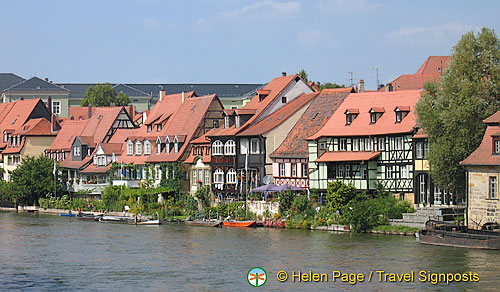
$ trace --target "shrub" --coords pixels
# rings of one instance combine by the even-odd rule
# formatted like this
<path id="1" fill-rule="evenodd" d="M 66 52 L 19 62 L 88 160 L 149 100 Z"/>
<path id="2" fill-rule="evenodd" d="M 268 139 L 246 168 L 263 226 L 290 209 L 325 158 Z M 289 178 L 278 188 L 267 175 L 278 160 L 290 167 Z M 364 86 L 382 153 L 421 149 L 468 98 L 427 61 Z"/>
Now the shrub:
<path id="1" fill-rule="evenodd" d="M 353 185 L 349 184 L 349 185 L 345 184 L 341 181 L 329 182 L 327 188 L 327 193 L 326 197 L 328 201 L 328 206 L 331 210 L 336 211 L 342 211 L 342 207 L 349 203 L 356 195 L 356 189 Z"/>

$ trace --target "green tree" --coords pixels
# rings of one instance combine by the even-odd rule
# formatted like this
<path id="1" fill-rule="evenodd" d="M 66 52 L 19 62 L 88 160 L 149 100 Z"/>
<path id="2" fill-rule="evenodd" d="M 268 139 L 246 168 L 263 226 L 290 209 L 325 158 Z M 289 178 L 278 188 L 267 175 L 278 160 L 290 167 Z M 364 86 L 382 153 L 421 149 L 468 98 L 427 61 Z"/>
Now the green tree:
<path id="1" fill-rule="evenodd" d="M 356 195 L 356 189 L 353 185 L 349 184 L 345 184 L 341 181 L 336 181 L 334 182 L 329 182 L 327 188 L 327 192 L 326 197 L 328 202 L 328 206 L 331 210 L 336 211 L 338 210 L 341 211 L 343 207 L 349 203 Z"/>
<path id="2" fill-rule="evenodd" d="M 110 83 L 103 84 L 98 84 L 92 87 L 88 87 L 81 102 L 81 106 L 86 106 L 90 105 L 100 107 L 105 106 L 111 106 L 111 104 L 122 106 L 129 105 L 130 101 L 129 97 L 123 93 L 117 94 Z"/>
<path id="3" fill-rule="evenodd" d="M 22 162 L 11 174 L 12 183 L 10 187 L 13 197 L 17 199 L 20 204 L 26 204 L 30 205 L 38 202 L 38 199 L 54 193 L 54 184 L 53 167 L 54 161 L 42 155 L 36 157 L 27 157 L 22 160 Z M 60 180 L 57 180 L 56 189 L 58 190 L 58 194 L 60 194 L 61 184 Z"/>
<path id="4" fill-rule="evenodd" d="M 442 187 L 463 195 L 465 184 L 465 172 L 458 164 L 474 151 L 479 145 L 486 130 L 482 120 L 499 110 L 500 90 L 500 42 L 494 31 L 485 27 L 477 34 L 471 32 L 465 34 L 458 43 L 454 46 L 450 62 L 442 76 L 439 84 L 435 83 L 429 83 L 425 84 L 421 99 L 416 106 L 416 112 L 419 124 L 428 135 L 429 147 L 428 159 L 431 166 L 431 176 Z"/>
<path id="5" fill-rule="evenodd" d="M 306 71 L 304 70 L 306 69 L 301 69 L 298 73 L 299 77 L 300 77 L 306 82 L 308 82 L 308 75 Z"/>
<path id="6" fill-rule="evenodd" d="M 210 185 L 204 185 L 196 191 L 195 196 L 198 200 L 203 208 L 205 208 L 210 207 L 211 195 Z"/>
<path id="7" fill-rule="evenodd" d="M 322 83 L 318 81 L 316 83 L 320 89 L 320 90 L 327 89 L 341 88 L 345 88 L 345 86 L 344 85 L 340 85 L 335 83 L 328 82 Z"/>

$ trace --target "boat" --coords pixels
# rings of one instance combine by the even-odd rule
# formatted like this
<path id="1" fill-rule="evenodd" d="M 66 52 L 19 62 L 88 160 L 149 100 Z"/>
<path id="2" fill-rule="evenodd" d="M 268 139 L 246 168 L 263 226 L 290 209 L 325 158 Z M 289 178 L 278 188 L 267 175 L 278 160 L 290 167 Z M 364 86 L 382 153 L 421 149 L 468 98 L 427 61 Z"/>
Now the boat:
<path id="1" fill-rule="evenodd" d="M 227 221 L 223 221 L 223 225 L 227 227 L 250 227 L 255 226 L 256 222 L 255 220 L 241 221 L 233 220 L 229 220 Z"/>
<path id="2" fill-rule="evenodd" d="M 123 224 L 131 223 L 135 223 L 135 218 L 130 217 L 126 216 L 108 216 L 106 215 L 99 218 L 99 222 L 108 223 L 125 223 Z"/>
<path id="3" fill-rule="evenodd" d="M 154 220 L 141 220 L 134 224 L 139 225 L 160 225 L 161 223 L 162 222 L 158 219 Z M 135 223 L 130 223 L 133 224 Z"/>
<path id="4" fill-rule="evenodd" d="M 58 215 L 68 217 L 74 217 L 77 215 L 73 213 L 61 213 Z"/>
<path id="5" fill-rule="evenodd" d="M 215 227 L 221 227 L 222 223 L 221 221 L 207 220 L 186 220 L 184 221 L 185 225 L 194 226 Z"/>
<path id="6" fill-rule="evenodd" d="M 99 219 L 104 215 L 98 214 L 100 215 L 95 215 L 92 213 L 80 213 L 82 212 L 78 213 L 76 217 L 80 220 L 87 221 L 99 221 Z"/>
<path id="7" fill-rule="evenodd" d="M 422 230 L 415 234 L 417 240 L 421 243 L 426 244 L 446 246 L 470 248 L 500 250 L 500 232 L 494 231 L 469 229 L 465 226 L 461 226 L 457 225 L 433 220 L 426 221 L 426 229 Z"/>

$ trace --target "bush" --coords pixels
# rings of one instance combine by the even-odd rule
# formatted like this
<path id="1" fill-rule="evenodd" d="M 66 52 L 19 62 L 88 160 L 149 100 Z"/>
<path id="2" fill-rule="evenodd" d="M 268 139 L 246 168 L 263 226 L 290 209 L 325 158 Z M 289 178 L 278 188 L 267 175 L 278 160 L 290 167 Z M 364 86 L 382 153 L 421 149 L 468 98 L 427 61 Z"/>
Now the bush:
<path id="1" fill-rule="evenodd" d="M 211 195 L 210 185 L 204 185 L 196 191 L 195 197 L 196 197 L 204 209 L 210 207 Z"/>
<path id="2" fill-rule="evenodd" d="M 287 214 L 293 202 L 295 195 L 294 191 L 288 190 L 287 191 L 283 191 L 278 194 L 279 210 L 279 214 L 283 215 Z"/>
<path id="3" fill-rule="evenodd" d="M 326 197 L 328 201 L 328 206 L 331 210 L 336 211 L 342 211 L 342 207 L 349 203 L 356 195 L 356 189 L 353 185 L 349 184 L 349 185 L 345 184 L 341 181 L 329 182 L 327 188 L 327 193 Z"/>
<path id="4" fill-rule="evenodd" d="M 297 195 L 294 199 L 291 206 L 292 213 L 303 213 L 312 208 L 311 204 L 306 195 Z"/>

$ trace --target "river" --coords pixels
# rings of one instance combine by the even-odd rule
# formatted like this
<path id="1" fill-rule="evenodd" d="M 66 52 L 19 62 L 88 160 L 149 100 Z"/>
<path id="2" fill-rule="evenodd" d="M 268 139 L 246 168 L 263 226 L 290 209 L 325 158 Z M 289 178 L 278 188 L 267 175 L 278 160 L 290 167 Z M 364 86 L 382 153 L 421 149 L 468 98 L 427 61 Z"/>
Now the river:
<path id="1" fill-rule="evenodd" d="M 318 231 L 292 230 L 261 228 L 214 228 L 186 226 L 182 224 L 166 224 L 159 226 L 138 226 L 80 221 L 74 218 L 32 214 L 19 214 L 11 212 L 0 212 L 0 290 L 15 291 L 254 291 L 247 281 L 247 273 L 251 267 L 261 267 L 267 271 L 267 282 L 260 289 L 264 291 L 330 291 L 334 290 L 355 291 L 365 290 L 370 291 L 408 290 L 415 291 L 478 291 L 497 290 L 500 285 L 500 252 L 431 246 L 420 244 L 412 237 L 364 234 L 347 234 Z M 371 271 L 382 270 L 393 273 L 415 272 L 415 281 L 410 283 L 379 282 L 376 271 L 370 283 L 366 279 L 354 285 L 332 280 L 332 270 L 350 273 L 363 273 L 366 278 Z M 477 273 L 480 278 L 479 282 L 440 283 L 436 285 L 418 282 L 418 274 L 420 270 L 444 273 Z M 290 276 L 286 282 L 277 281 L 276 274 L 283 269 L 291 275 L 292 271 L 328 273 L 329 282 L 293 282 Z"/>

